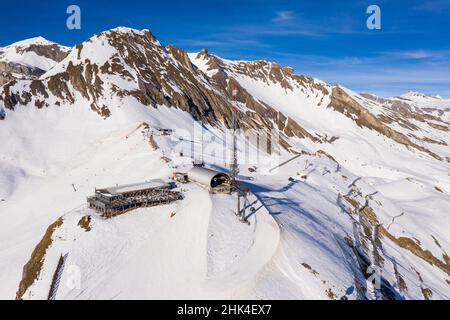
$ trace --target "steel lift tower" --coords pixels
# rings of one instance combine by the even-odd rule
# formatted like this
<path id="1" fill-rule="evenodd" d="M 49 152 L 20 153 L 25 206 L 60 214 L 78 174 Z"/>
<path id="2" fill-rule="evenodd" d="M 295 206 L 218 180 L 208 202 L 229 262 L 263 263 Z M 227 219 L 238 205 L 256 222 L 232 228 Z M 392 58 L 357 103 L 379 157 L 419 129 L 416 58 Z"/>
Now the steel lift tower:
<path id="1" fill-rule="evenodd" d="M 209 110 L 206 110 L 202 112 L 201 123 L 201 131 L 202 129 L 201 136 L 201 166 L 203 167 L 205 166 L 204 157 L 204 132 L 205 126 L 204 121 L 204 117 L 207 117 L 209 114 Z"/>
<path id="2" fill-rule="evenodd" d="M 245 197 L 243 194 L 239 184 L 236 179 L 239 173 L 238 156 L 237 138 L 238 132 L 237 107 L 236 109 L 237 97 L 238 91 L 235 85 L 231 84 L 230 88 L 231 88 L 232 97 L 233 105 L 231 109 L 232 113 L 233 137 L 233 161 L 231 165 L 232 190 L 236 191 L 237 195 L 237 208 L 236 215 L 242 219 L 239 219 L 243 222 L 247 222 L 245 215 L 245 212 L 242 212 L 241 207 L 241 195 L 243 196 L 245 202 Z"/>

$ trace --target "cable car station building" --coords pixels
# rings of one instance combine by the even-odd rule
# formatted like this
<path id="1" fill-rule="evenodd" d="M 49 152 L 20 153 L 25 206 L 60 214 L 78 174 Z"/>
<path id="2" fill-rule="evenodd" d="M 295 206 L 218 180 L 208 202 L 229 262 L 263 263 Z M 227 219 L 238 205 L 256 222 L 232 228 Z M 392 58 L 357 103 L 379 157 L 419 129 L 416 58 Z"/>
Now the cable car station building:
<path id="1" fill-rule="evenodd" d="M 174 186 L 170 183 L 168 183 L 161 180 L 153 180 L 146 182 L 99 189 L 95 189 L 95 195 L 87 198 L 88 206 L 93 209 L 99 212 L 106 217 L 112 217 L 140 207 L 147 207 L 170 203 L 182 199 L 182 195 L 180 192 L 171 190 Z"/>

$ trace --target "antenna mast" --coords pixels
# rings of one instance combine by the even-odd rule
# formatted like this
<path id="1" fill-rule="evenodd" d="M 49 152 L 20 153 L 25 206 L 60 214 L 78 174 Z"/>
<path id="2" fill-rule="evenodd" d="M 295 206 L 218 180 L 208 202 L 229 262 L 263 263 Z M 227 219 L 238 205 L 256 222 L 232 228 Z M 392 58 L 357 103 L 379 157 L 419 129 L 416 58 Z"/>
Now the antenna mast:
<path id="1" fill-rule="evenodd" d="M 205 163 L 204 160 L 204 116 L 206 116 L 206 111 L 204 111 L 201 117 L 201 131 L 202 129 L 201 136 L 201 164 L 203 167 Z"/>
<path id="2" fill-rule="evenodd" d="M 237 136 L 238 127 L 237 120 L 237 116 L 236 99 L 238 91 L 235 85 L 231 84 L 232 97 L 233 105 L 231 109 L 232 113 L 233 137 L 233 161 L 231 165 L 232 185 L 232 190 L 235 190 L 237 194 L 237 209 L 236 214 L 239 218 L 241 216 L 245 222 L 245 217 L 242 217 L 241 208 L 240 203 L 240 199 L 241 193 L 239 185 L 236 179 L 239 173 L 238 159 Z"/>

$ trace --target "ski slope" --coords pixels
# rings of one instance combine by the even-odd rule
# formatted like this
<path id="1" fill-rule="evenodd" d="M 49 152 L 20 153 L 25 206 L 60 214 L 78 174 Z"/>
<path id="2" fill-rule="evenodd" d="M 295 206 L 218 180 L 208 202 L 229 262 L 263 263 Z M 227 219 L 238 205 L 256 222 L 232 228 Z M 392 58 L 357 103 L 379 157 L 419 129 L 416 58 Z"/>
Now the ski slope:
<path id="1" fill-rule="evenodd" d="M 261 207 L 249 220 L 250 226 L 239 222 L 233 212 L 234 202 L 227 196 L 222 196 L 218 199 L 199 186 L 192 184 L 184 189 L 185 199 L 175 204 L 152 208 L 138 209 L 130 213 L 111 219 L 105 220 L 89 209 L 84 208 L 71 211 L 63 216 L 64 224 L 54 233 L 52 246 L 48 249 L 40 278 L 27 291 L 23 299 L 46 299 L 57 263 L 60 255 L 69 253 L 65 270 L 62 275 L 56 299 L 216 299 L 245 298 L 253 285 L 259 271 L 269 262 L 279 243 L 278 227 L 265 209 Z M 78 226 L 78 222 L 86 215 L 92 216 L 89 232 Z M 215 210 L 218 206 L 222 210 Z"/>
<path id="2" fill-rule="evenodd" d="M 46 299 L 60 254 L 69 254 L 56 299 L 151 299 L 197 298 L 216 299 L 341 299 L 363 299 L 377 297 L 358 269 L 358 262 L 344 239 L 350 237 L 357 240 L 364 229 L 356 217 L 348 214 L 349 203 L 341 199 L 343 195 L 351 195 L 362 203 L 365 197 L 371 195 L 370 205 L 376 213 L 380 222 L 393 233 L 415 239 L 435 257 L 441 258 L 448 248 L 446 214 L 450 203 L 444 178 L 435 184 L 423 174 L 412 173 L 409 168 L 383 179 L 362 167 L 366 174 L 364 178 L 352 172 L 353 164 L 341 165 L 323 154 L 303 154 L 292 159 L 292 155 L 281 155 L 280 161 L 283 165 L 273 172 L 252 172 L 241 166 L 241 178 L 254 193 L 248 199 L 257 212 L 249 218 L 250 226 L 240 223 L 234 213 L 236 200 L 225 195 L 211 195 L 195 183 L 180 187 L 186 199 L 171 205 L 137 210 L 110 220 L 104 220 L 83 207 L 86 197 L 92 194 L 95 187 L 131 183 L 158 178 L 167 179 L 176 167 L 181 170 L 189 168 L 190 157 L 179 157 L 178 150 L 193 150 L 193 158 L 199 158 L 198 141 L 180 140 L 177 134 L 191 130 L 194 123 L 189 115 L 175 109 L 163 107 L 151 111 L 131 103 L 126 107 L 118 109 L 108 121 L 99 121 L 95 114 L 81 106 L 76 109 L 19 109 L 12 112 L 2 127 L 2 133 L 14 131 L 14 124 L 26 128 L 17 135 L 9 134 L 0 162 L 8 176 L 4 176 L 0 207 L 2 225 L 9 225 L 0 234 L 0 260 L 1 298 L 13 299 L 22 277 L 22 269 L 48 226 L 62 216 L 65 222 L 54 233 L 39 276 L 22 298 L 27 299 Z M 424 287 L 433 291 L 432 299 L 447 299 L 449 295 L 444 272 L 415 255 L 385 239 L 382 248 L 384 252 L 383 277 L 399 294 L 398 298 L 422 299 Z M 155 136 L 156 150 L 150 144 L 141 125 L 145 121 L 152 127 L 171 128 L 175 120 L 182 129 L 169 137 Z M 205 154 L 205 161 L 218 168 L 226 168 L 227 158 L 217 161 L 217 155 Z M 91 229 L 88 233 L 77 224 L 86 214 L 92 217 Z M 219 129 L 207 127 L 210 134 L 220 137 Z M 409 290 L 400 293 L 400 276 Z M 74 287 L 76 270 L 80 270 L 79 285 Z M 368 243 L 368 251 L 375 255 L 377 248 Z M 368 292 L 359 291 L 358 285 L 368 286 Z M 169 163 L 162 161 L 163 156 L 172 159 Z M 436 191 L 435 186 L 441 186 L 442 192 Z"/>
<path id="3" fill-rule="evenodd" d="M 279 243 L 279 228 L 263 206 L 254 204 L 259 209 L 249 218 L 250 226 L 240 222 L 234 214 L 235 200 L 229 196 L 213 195 L 194 183 L 182 187 L 185 199 L 174 204 L 158 207 L 141 209 L 106 221 L 84 205 L 86 197 L 92 194 L 95 187 L 136 182 L 155 178 L 168 179 L 171 175 L 173 168 L 190 162 L 170 151 L 180 144 L 182 150 L 188 142 L 168 137 L 154 137 L 160 148 L 154 150 L 144 134 L 139 117 L 122 114 L 111 121 L 93 125 L 95 115 L 80 108 L 75 111 L 50 109 L 35 114 L 33 108 L 12 113 L 2 130 L 14 130 L 11 124 L 22 122 L 24 127 L 37 132 L 34 136 L 25 130 L 21 139 L 9 140 L 4 148 L 11 151 L 2 157 L 2 165 L 7 166 L 12 178 L 5 183 L 8 189 L 2 189 L 1 217 L 3 226 L 8 223 L 9 229 L 2 231 L 0 248 L 2 285 L 0 296 L 9 299 L 13 299 L 22 276 L 22 269 L 48 226 L 62 216 L 63 224 L 52 234 L 52 242 L 45 255 L 39 276 L 24 294 L 23 299 L 46 299 L 59 257 L 69 253 L 55 299 L 109 299 L 246 298 L 257 278 L 259 271 L 269 262 Z M 161 116 L 147 117 L 144 109 L 140 120 L 148 120 L 156 127 L 166 127 L 172 124 L 171 118 L 186 119 L 186 131 L 193 123 L 178 110 L 160 108 Z M 91 229 L 88 233 L 77 224 L 86 215 L 91 216 Z M 74 273 L 81 269 L 79 285 L 74 286 Z M 169 165 L 161 159 L 166 155 L 174 159 Z M 21 152 L 30 144 L 37 147 L 27 153 Z M 51 201 L 47 201 L 56 189 L 58 195 Z M 73 126 L 79 123 L 86 128 L 81 130 Z M 63 129 L 73 127 L 78 133 Z M 34 122 L 34 129 L 25 124 Z M 15 169 L 21 174 L 13 175 Z"/>

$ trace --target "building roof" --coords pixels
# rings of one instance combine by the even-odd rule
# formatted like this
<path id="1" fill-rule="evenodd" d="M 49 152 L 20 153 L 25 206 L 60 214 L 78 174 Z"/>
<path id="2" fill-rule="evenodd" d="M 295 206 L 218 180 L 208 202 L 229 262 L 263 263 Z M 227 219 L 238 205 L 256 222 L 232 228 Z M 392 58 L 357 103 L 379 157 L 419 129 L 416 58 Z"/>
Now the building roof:
<path id="1" fill-rule="evenodd" d="M 106 196 L 112 196 L 121 194 L 129 192 L 140 191 L 148 189 L 153 189 L 161 187 L 165 187 L 168 185 L 165 181 L 158 179 L 139 183 L 123 185 L 98 189 L 97 192 L 99 192 Z"/>
<path id="2" fill-rule="evenodd" d="M 188 175 L 189 179 L 197 182 L 208 187 L 213 187 L 215 183 L 215 180 L 222 177 L 226 179 L 231 181 L 231 179 L 228 174 L 210 169 L 202 167 L 193 167 L 188 173 Z"/>

